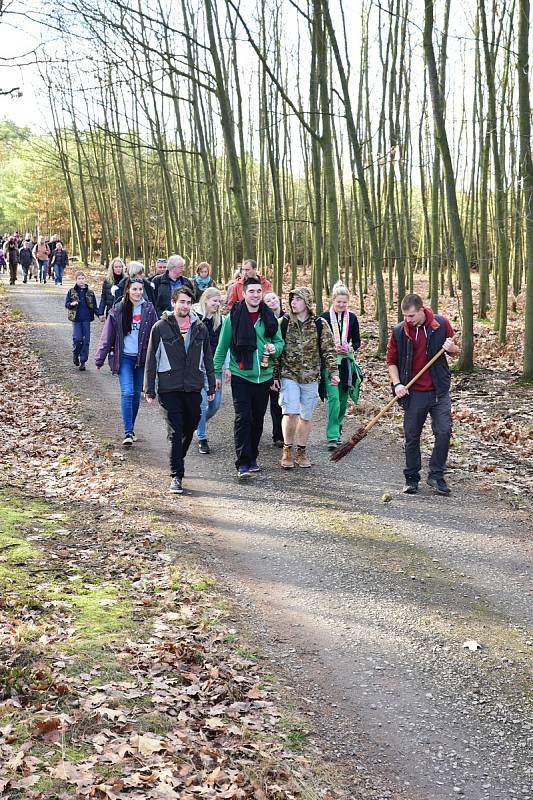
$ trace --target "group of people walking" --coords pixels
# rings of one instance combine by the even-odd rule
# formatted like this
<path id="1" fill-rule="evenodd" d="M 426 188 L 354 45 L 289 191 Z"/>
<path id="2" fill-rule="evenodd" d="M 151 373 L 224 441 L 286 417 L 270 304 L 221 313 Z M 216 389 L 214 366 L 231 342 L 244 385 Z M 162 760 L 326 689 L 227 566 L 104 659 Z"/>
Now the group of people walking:
<path id="1" fill-rule="evenodd" d="M 123 263 L 111 262 L 98 307 L 86 285 L 84 295 L 73 289 L 96 314 L 107 316 L 94 361 L 100 370 L 107 356 L 111 370 L 120 377 L 124 446 L 129 447 L 135 442 L 135 423 L 143 390 L 150 406 L 158 401 L 165 415 L 170 443 L 170 492 L 182 494 L 186 455 L 196 430 L 200 454 L 210 453 L 206 424 L 219 410 L 224 383 L 230 383 L 234 410 L 235 466 L 239 480 L 247 480 L 260 471 L 259 452 L 265 415 L 270 401 L 273 442 L 282 447 L 280 466 L 285 470 L 313 466 L 307 450 L 313 414 L 320 396 L 327 404 L 326 442 L 331 451 L 341 442 L 348 398 L 357 403 L 362 377 L 356 354 L 361 342 L 357 317 L 349 308 L 349 291 L 341 282 L 333 286 L 330 309 L 318 317 L 314 312 L 312 290 L 298 286 L 289 292 L 287 313 L 269 283 L 257 273 L 257 263 L 248 260 L 224 298 L 210 277 L 209 265 L 203 263 L 199 281 L 184 277 L 185 261 L 178 255 L 170 257 L 159 273 L 147 279 L 141 262 L 131 262 L 126 273 Z M 429 413 L 436 439 L 430 463 L 429 484 L 440 494 L 450 493 L 444 477 L 451 427 L 448 365 L 444 354 L 409 393 L 404 387 L 413 372 L 442 348 L 451 354 L 458 351 L 449 322 L 425 308 L 419 295 L 408 295 L 403 301 L 404 323 L 394 328 L 387 352 L 387 362 L 394 392 L 405 408 L 404 427 L 406 439 L 405 493 L 417 492 L 421 469 L 420 434 Z M 81 368 L 86 351 L 81 343 L 85 331 L 75 331 L 74 359 L 78 353 Z M 220 313 L 223 305 L 230 311 L 224 316 Z M 67 307 L 72 308 L 72 297 L 67 296 Z"/>
<path id="2" fill-rule="evenodd" d="M 44 236 L 32 236 L 28 233 L 24 238 L 16 232 L 10 235 L 6 234 L 2 237 L 0 259 L 0 271 L 9 271 L 10 285 L 15 285 L 18 277 L 18 268 L 21 267 L 23 284 L 33 279 L 46 285 L 47 279 L 53 279 L 56 285 L 62 285 L 64 272 L 69 263 L 68 253 L 64 248 L 58 234 L 54 234 L 48 241 Z"/>
<path id="3" fill-rule="evenodd" d="M 235 466 L 239 480 L 245 481 L 261 470 L 259 455 L 265 415 L 270 402 L 273 443 L 282 449 L 280 463 L 283 470 L 313 466 L 307 450 L 314 411 L 320 397 L 327 403 L 326 441 L 328 449 L 335 450 L 341 441 L 348 400 L 358 401 L 362 375 L 356 356 L 360 341 L 358 317 L 349 309 L 350 293 L 341 282 L 333 286 L 330 309 L 318 317 L 314 311 L 312 290 L 298 286 L 289 291 L 287 312 L 267 279 L 258 274 L 256 261 L 246 259 L 223 297 L 205 261 L 198 265 L 194 278 L 185 277 L 185 260 L 179 254 L 158 260 L 154 275 L 146 277 L 143 263 L 134 260 L 127 265 L 116 257 L 110 264 L 98 302 L 84 272 L 78 272 L 65 300 L 73 335 L 73 363 L 84 372 L 89 353 L 91 322 L 98 316 L 104 323 L 94 361 L 99 371 L 107 359 L 112 373 L 119 377 L 125 448 L 136 442 L 135 426 L 143 391 L 150 406 L 158 401 L 166 417 L 170 450 L 170 492 L 182 494 L 185 458 L 196 431 L 200 454 L 210 454 L 207 426 L 220 407 L 224 382 L 231 387 L 234 410 Z M 459 351 L 450 323 L 424 306 L 420 296 L 411 293 L 402 300 L 403 322 L 393 328 L 387 350 L 387 363 L 393 391 L 404 409 L 404 430 L 406 442 L 405 494 L 417 493 L 421 468 L 420 437 L 427 415 L 431 416 L 435 444 L 429 465 L 428 483 L 440 495 L 450 494 L 444 476 L 451 432 L 450 371 L 444 353 L 408 391 L 409 380 L 441 350 L 452 356 Z"/>

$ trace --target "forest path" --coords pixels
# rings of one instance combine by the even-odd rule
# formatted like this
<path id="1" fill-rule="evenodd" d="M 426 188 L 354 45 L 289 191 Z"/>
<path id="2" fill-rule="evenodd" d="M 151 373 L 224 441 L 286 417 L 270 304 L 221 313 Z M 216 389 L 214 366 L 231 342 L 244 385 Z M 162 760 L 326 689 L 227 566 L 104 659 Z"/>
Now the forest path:
<path id="1" fill-rule="evenodd" d="M 310 450 L 315 467 L 286 474 L 278 467 L 279 451 L 271 446 L 267 418 L 260 460 L 263 470 L 253 482 L 240 486 L 234 477 L 231 396 L 226 387 L 222 408 L 210 427 L 211 456 L 198 456 L 194 442 L 186 464 L 185 496 L 168 497 L 167 448 L 163 419 L 143 402 L 137 427 L 138 443 L 127 457 L 139 466 L 140 484 L 152 487 L 154 510 L 183 525 L 198 547 L 199 556 L 234 589 L 240 605 L 239 619 L 272 664 L 272 670 L 299 691 L 302 711 L 310 716 L 311 736 L 326 747 L 354 777 L 353 796 L 425 798 L 533 798 L 530 762 L 531 718 L 527 719 L 527 687 L 531 672 L 532 620 L 529 517 L 486 493 L 478 493 L 474 482 L 449 480 L 454 493 L 448 498 L 437 497 L 425 484 L 419 496 L 402 496 L 402 442 L 388 440 L 376 430 L 337 466 L 329 463 L 323 440 L 323 410 L 318 408 Z M 63 287 L 18 284 L 10 293 L 12 302 L 31 320 L 30 339 L 52 379 L 79 397 L 82 414 L 106 442 L 121 439 L 118 381 L 105 368 L 98 374 L 92 363 L 101 325 L 94 322 L 88 373 L 79 373 L 71 363 L 71 327 L 66 318 Z M 476 639 L 483 647 L 475 653 L 462 648 L 465 640 Z M 62 414 L 51 398 L 43 398 L 53 413 Z M 381 503 L 383 491 L 391 492 L 392 502 Z"/>

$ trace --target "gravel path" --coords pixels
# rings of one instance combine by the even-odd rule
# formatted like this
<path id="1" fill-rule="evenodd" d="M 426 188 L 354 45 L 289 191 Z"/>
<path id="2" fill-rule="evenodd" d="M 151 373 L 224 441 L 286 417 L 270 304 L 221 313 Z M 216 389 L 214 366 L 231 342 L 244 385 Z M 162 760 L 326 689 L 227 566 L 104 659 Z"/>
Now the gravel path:
<path id="1" fill-rule="evenodd" d="M 312 737 L 353 774 L 353 797 L 464 798 L 533 798 L 531 765 L 532 721 L 527 711 L 527 690 L 531 677 L 532 630 L 530 520 L 525 512 L 513 510 L 489 493 L 480 493 L 474 483 L 449 476 L 454 495 L 441 499 L 428 488 L 412 498 L 401 495 L 401 441 L 390 442 L 378 429 L 337 466 L 329 464 L 323 441 L 323 409 L 319 409 L 310 451 L 317 465 L 311 470 L 282 473 L 266 425 L 259 477 L 245 487 L 236 483 L 233 466 L 231 397 L 227 389 L 221 411 L 210 426 L 211 456 L 199 456 L 193 447 L 187 462 L 186 495 L 179 499 L 167 498 L 166 444 L 161 416 L 143 404 L 138 429 L 139 442 L 128 457 L 140 464 L 145 484 L 154 487 L 154 508 L 173 517 L 176 503 L 202 558 L 231 585 L 239 599 L 239 620 L 287 684 L 297 688 Z M 121 434 L 117 383 L 107 371 L 79 373 L 70 362 L 70 328 L 63 305 L 66 288 L 17 285 L 10 293 L 14 304 L 32 320 L 32 341 L 55 380 L 79 396 L 88 424 L 95 425 L 105 440 L 116 441 Z M 469 638 L 479 642 L 482 649 L 474 653 L 462 647 Z M 92 352 L 95 348 L 101 323 L 94 322 Z M 384 491 L 392 494 L 391 502 L 381 502 Z"/>

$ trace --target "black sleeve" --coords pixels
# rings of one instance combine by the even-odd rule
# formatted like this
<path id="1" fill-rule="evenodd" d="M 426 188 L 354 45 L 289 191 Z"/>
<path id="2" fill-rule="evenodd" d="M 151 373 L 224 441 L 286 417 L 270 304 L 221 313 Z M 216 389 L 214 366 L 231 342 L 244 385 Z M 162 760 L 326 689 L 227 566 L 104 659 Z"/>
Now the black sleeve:
<path id="1" fill-rule="evenodd" d="M 145 365 L 144 382 L 143 390 L 147 397 L 156 397 L 156 379 L 157 375 L 156 354 L 160 341 L 160 333 L 157 323 L 151 329 L 147 352 Z"/>
<path id="2" fill-rule="evenodd" d="M 349 339 L 355 352 L 359 349 L 361 343 L 360 336 L 359 325 L 357 317 L 353 312 L 350 312 L 350 322 Z"/>

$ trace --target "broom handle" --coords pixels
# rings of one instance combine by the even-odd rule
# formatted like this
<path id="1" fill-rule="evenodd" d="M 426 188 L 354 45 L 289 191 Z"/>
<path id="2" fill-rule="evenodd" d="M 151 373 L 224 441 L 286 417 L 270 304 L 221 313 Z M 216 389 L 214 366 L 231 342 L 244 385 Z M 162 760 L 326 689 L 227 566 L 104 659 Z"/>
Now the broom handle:
<path id="1" fill-rule="evenodd" d="M 375 417 L 371 419 L 364 428 L 365 433 L 369 432 L 384 414 L 390 410 L 399 398 L 394 396 L 378 413 Z M 442 347 L 437 354 L 409 381 L 405 388 L 409 389 L 445 352 L 445 351 Z"/>

